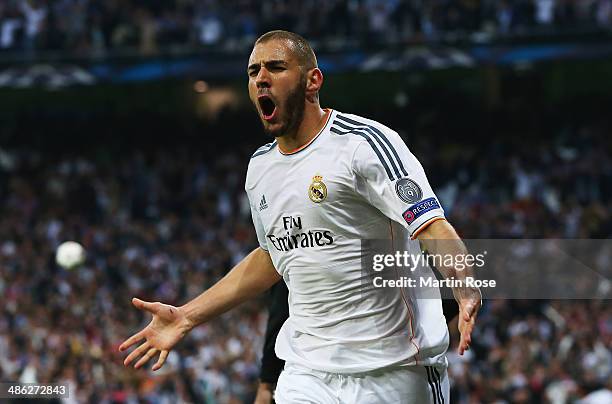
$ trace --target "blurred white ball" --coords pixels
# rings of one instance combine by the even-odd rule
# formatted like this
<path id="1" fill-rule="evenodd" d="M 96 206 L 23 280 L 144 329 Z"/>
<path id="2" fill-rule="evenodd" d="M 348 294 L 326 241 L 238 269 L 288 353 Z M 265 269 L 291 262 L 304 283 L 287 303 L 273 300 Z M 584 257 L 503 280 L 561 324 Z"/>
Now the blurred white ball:
<path id="1" fill-rule="evenodd" d="M 60 266 L 66 269 L 72 269 L 84 263 L 86 255 L 85 250 L 82 245 L 76 242 L 72 241 L 67 241 L 59 245 L 56 252 L 56 263 Z"/>

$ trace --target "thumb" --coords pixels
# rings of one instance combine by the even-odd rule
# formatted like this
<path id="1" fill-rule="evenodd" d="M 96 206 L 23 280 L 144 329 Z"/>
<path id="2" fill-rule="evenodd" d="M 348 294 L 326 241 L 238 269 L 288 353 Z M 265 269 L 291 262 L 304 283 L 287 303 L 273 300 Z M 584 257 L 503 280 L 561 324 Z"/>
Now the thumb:
<path id="1" fill-rule="evenodd" d="M 154 303 L 148 302 L 137 298 L 133 298 L 132 301 L 133 305 L 139 309 L 144 310 L 151 312 L 154 312 Z"/>
<path id="2" fill-rule="evenodd" d="M 475 305 L 473 302 L 469 302 L 464 305 L 464 319 L 468 322 L 473 315 L 475 310 Z"/>

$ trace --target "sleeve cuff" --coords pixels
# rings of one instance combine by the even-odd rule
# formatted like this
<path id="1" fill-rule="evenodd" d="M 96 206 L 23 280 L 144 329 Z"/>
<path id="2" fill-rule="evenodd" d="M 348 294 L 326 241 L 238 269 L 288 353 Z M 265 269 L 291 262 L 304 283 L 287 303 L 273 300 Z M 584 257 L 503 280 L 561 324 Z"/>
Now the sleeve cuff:
<path id="1" fill-rule="evenodd" d="M 417 228 L 413 233 L 411 237 L 412 240 L 415 240 L 421 232 L 425 230 L 429 225 L 436 221 L 441 220 L 445 220 L 445 216 L 436 216 L 426 221 Z"/>

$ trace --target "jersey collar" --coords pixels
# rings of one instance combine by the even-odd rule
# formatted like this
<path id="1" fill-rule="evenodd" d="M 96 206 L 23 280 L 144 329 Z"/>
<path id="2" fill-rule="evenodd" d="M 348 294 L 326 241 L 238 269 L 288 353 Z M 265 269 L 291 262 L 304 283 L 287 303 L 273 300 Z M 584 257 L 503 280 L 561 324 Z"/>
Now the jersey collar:
<path id="1" fill-rule="evenodd" d="M 332 114 L 333 110 L 329 108 L 324 108 L 325 113 L 326 111 L 325 123 L 319 132 L 310 141 L 298 148 L 287 152 L 282 151 L 279 145 L 278 149 L 281 154 L 286 156 L 296 154 L 305 149 L 311 144 L 324 132 L 328 125 Z"/>

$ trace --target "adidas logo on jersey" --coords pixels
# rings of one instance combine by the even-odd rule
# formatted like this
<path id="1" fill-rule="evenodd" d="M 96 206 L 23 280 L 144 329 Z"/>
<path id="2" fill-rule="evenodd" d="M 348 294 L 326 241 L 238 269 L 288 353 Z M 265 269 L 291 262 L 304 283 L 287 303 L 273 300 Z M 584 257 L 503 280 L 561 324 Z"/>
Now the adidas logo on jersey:
<path id="1" fill-rule="evenodd" d="M 259 205 L 259 211 L 261 211 L 268 208 L 268 205 L 265 198 L 265 194 L 264 196 L 263 194 Z"/>

